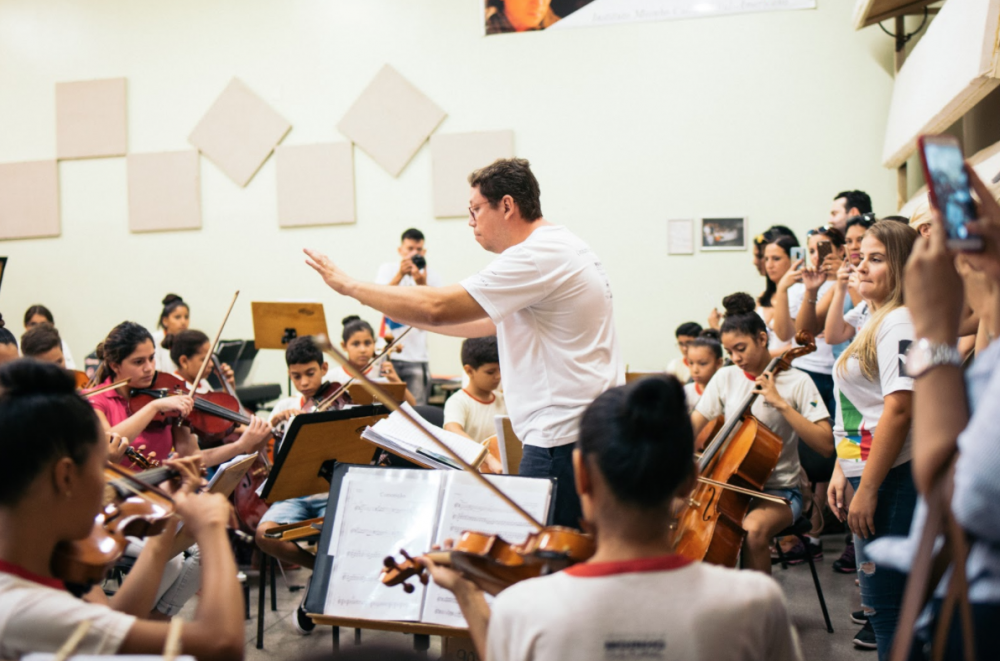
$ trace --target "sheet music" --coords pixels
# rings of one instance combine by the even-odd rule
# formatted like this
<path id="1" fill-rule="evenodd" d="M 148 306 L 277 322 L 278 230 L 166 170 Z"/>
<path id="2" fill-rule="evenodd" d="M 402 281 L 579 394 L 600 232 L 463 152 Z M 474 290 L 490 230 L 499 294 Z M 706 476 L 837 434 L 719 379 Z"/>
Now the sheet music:
<path id="1" fill-rule="evenodd" d="M 443 454 L 443 450 L 431 441 L 402 416 L 395 412 L 378 422 L 370 428 L 380 436 L 401 445 L 412 452 L 419 448 L 438 454 Z M 402 407 L 424 427 L 430 431 L 467 462 L 474 465 L 483 454 L 483 446 L 470 439 L 432 425 L 421 417 L 410 405 L 404 403 Z"/>
<path id="2" fill-rule="evenodd" d="M 242 461 L 252 455 L 246 454 L 240 454 L 218 466 L 216 471 L 205 488 L 209 492 L 212 488 L 227 471 L 232 466 Z"/>
<path id="3" fill-rule="evenodd" d="M 430 548 L 440 502 L 442 472 L 419 470 L 409 471 L 372 468 L 350 468 L 342 484 L 328 554 L 334 556 L 324 613 L 332 616 L 386 620 L 420 620 L 423 589 L 407 595 L 400 587 L 387 588 L 380 583 L 379 576 L 383 559 L 388 555 L 397 556 L 401 547 L 416 555 Z"/>
<path id="4" fill-rule="evenodd" d="M 499 535 L 510 543 L 520 543 L 534 530 L 533 526 L 468 473 L 448 472 L 440 515 L 434 542 L 440 544 L 447 538 L 458 539 L 462 532 L 468 530 Z M 546 522 L 553 483 L 546 479 L 534 479 L 521 477 L 488 475 L 488 479 L 540 522 Z M 466 622 L 452 593 L 439 587 L 432 580 L 426 589 L 422 622 L 466 628 Z M 487 602 L 493 599 L 487 595 Z"/>

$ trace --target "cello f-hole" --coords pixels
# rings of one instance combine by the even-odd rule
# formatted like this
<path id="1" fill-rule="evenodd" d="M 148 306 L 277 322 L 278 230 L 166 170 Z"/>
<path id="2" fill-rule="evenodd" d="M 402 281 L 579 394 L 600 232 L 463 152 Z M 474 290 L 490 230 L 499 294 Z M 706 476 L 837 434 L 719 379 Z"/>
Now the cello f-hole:
<path id="1" fill-rule="evenodd" d="M 707 504 L 705 508 L 702 512 L 702 520 L 706 522 L 711 521 L 709 514 L 713 501 L 715 501 L 717 493 L 715 487 L 709 487 L 710 497 Z"/>

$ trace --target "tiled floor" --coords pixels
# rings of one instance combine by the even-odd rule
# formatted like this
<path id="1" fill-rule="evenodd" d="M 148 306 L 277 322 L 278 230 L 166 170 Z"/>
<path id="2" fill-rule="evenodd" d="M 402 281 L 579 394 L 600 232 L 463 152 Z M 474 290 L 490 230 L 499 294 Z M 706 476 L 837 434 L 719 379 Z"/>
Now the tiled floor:
<path id="1" fill-rule="evenodd" d="M 775 566 L 773 575 L 783 588 L 788 599 L 794 623 L 798 631 L 806 661 L 876 661 L 875 652 L 855 649 L 851 641 L 860 627 L 849 620 L 850 611 L 859 609 L 859 598 L 853 575 L 837 574 L 831 571 L 831 565 L 844 549 L 844 535 L 823 537 L 825 557 L 816 564 L 835 632 L 827 633 L 807 563 L 785 569 Z M 256 577 L 251 577 L 251 617 L 246 624 L 246 658 L 251 661 L 298 659 L 317 654 L 330 654 L 332 649 L 332 634 L 328 627 L 319 627 L 311 636 L 300 636 L 294 632 L 289 620 L 302 595 L 303 591 L 289 592 L 288 585 L 304 585 L 310 575 L 307 571 L 287 572 L 287 581 L 278 575 L 278 611 L 273 613 L 269 608 L 269 598 L 265 618 L 264 649 L 256 650 L 257 621 L 256 617 L 257 599 Z M 361 645 L 389 643 L 412 647 L 412 637 L 406 635 L 365 630 L 361 635 Z M 346 647 L 354 644 L 354 630 L 342 629 L 340 633 L 341 646 Z M 440 657 L 440 640 L 432 637 L 429 658 Z M 190 617 L 195 606 L 192 602 L 185 610 L 184 616 Z"/>

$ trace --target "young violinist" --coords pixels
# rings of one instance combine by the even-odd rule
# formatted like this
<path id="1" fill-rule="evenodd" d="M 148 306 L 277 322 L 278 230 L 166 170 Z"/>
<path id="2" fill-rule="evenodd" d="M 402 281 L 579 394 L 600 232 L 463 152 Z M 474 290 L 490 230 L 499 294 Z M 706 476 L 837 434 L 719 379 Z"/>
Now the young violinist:
<path id="1" fill-rule="evenodd" d="M 0 367 L 0 442 L 4 456 L 18 459 L 0 464 L 0 658 L 19 658 L 31 652 L 56 652 L 83 622 L 91 623 L 76 650 L 80 654 L 161 654 L 168 636 L 169 624 L 136 618 L 136 614 L 150 610 L 162 565 L 163 543 L 154 536 L 111 604 L 90 601 L 103 599 L 103 591 L 91 590 L 84 601 L 73 595 L 54 570 L 57 547 L 90 537 L 103 504 L 106 484 L 107 449 L 95 411 L 76 393 L 74 380 L 56 366 L 23 359 Z M 226 531 L 232 510 L 222 496 L 192 493 L 200 479 L 188 469 L 186 485 L 173 495 L 176 511 L 201 548 L 205 571 L 195 620 L 184 623 L 180 634 L 182 650 L 201 659 L 238 660 L 243 654 L 244 622 L 241 591 Z"/>
<path id="2" fill-rule="evenodd" d="M 711 379 L 724 364 L 723 351 L 719 331 L 710 328 L 704 330 L 691 342 L 687 352 L 686 362 L 690 371 L 691 382 L 684 385 L 689 413 L 693 412 Z"/>
<path id="3" fill-rule="evenodd" d="M 31 329 L 40 324 L 46 323 L 55 326 L 54 318 L 50 310 L 44 305 L 37 304 L 29 307 L 24 314 L 24 327 L 26 331 Z M 67 344 L 61 339 L 61 350 L 64 360 L 66 369 L 76 369 L 75 362 Z"/>
<path id="4" fill-rule="evenodd" d="M 342 347 L 353 366 L 360 370 L 368 369 L 364 374 L 372 381 L 378 383 L 403 383 L 386 355 L 380 364 L 367 368 L 376 353 L 376 341 L 374 332 L 370 324 L 355 315 L 343 318 Z M 329 377 L 332 382 L 345 383 L 352 378 L 342 367 L 336 366 Z M 412 406 L 417 403 L 408 386 L 404 395 L 405 401 Z M 412 330 L 406 339 L 412 335 Z"/>
<path id="5" fill-rule="evenodd" d="M 671 522 L 674 499 L 685 497 L 694 487 L 693 438 L 682 385 L 672 376 L 648 378 L 604 392 L 585 410 L 572 458 L 584 519 L 595 532 L 596 552 L 589 560 L 552 575 L 522 581 L 500 592 L 491 608 L 478 584 L 458 573 L 422 557 L 434 580 L 455 594 L 481 658 L 497 661 L 565 659 L 666 658 L 694 661 L 789 661 L 800 658 L 782 591 L 770 577 L 687 560 L 673 553 Z"/>
<path id="6" fill-rule="evenodd" d="M 177 368 L 170 356 L 170 349 L 163 344 L 166 337 L 176 334 L 188 329 L 190 324 L 190 310 L 188 304 L 178 295 L 172 293 L 165 296 L 162 302 L 163 308 L 160 315 L 156 330 L 152 335 L 154 344 L 156 348 L 156 369 L 163 372 L 171 373 Z"/>
<path id="7" fill-rule="evenodd" d="M 23 356 L 54 364 L 66 369 L 66 363 L 62 348 L 62 342 L 59 334 L 55 327 L 47 323 L 38 324 L 29 329 L 21 337 L 21 349 Z"/>
<path id="8" fill-rule="evenodd" d="M 0 365 L 16 360 L 19 356 L 19 351 L 16 338 L 10 330 L 5 328 L 5 324 L 1 314 L 0 316 Z"/>
<path id="9" fill-rule="evenodd" d="M 297 415 L 313 410 L 319 402 L 319 394 L 328 388 L 330 382 L 325 378 L 329 370 L 329 365 L 324 359 L 322 351 L 316 346 L 311 337 L 302 337 L 292 340 L 287 346 L 285 356 L 289 379 L 299 396 L 292 395 L 277 402 L 271 410 L 269 421 L 272 426 L 285 422 Z"/>
<path id="10" fill-rule="evenodd" d="M 127 378 L 132 380 L 127 384 L 89 398 L 104 428 L 131 440 L 131 446 L 149 459 L 164 460 L 174 449 L 179 456 L 189 456 L 201 452 L 204 465 L 210 467 L 225 462 L 237 455 L 255 452 L 263 446 L 270 434 L 270 426 L 262 419 L 254 416 L 250 425 L 238 441 L 202 451 L 188 426 L 160 422 L 155 419 L 160 412 L 184 418 L 194 409 L 194 399 L 188 395 L 174 395 L 152 400 L 137 411 L 132 411 L 129 405 L 132 390 L 151 387 L 157 374 L 155 367 L 155 350 L 152 337 L 146 329 L 134 322 L 124 322 L 114 328 L 97 350 L 102 361 L 97 374 L 98 385 L 103 386 Z"/>
<path id="11" fill-rule="evenodd" d="M 210 361 L 211 342 L 207 335 L 201 331 L 190 329 L 166 336 L 163 341 L 163 348 L 169 349 L 171 360 L 177 367 L 172 374 L 185 381 L 186 387 L 190 390 L 193 380 L 197 377 L 206 359 Z M 206 369 L 201 381 L 195 391 L 201 393 L 213 391 L 206 377 L 214 371 L 214 365 Z M 231 387 L 235 387 L 235 379 L 231 367 L 221 362 L 222 377 L 228 382 Z"/>
<path id="12" fill-rule="evenodd" d="M 776 378 L 767 370 L 772 358 L 768 346 L 768 330 L 760 316 L 754 310 L 754 301 L 748 294 L 738 293 L 726 297 L 723 302 L 726 312 L 721 331 L 721 339 L 734 364 L 718 371 L 709 383 L 692 416 L 692 423 L 696 434 L 711 420 L 722 415 L 728 420 L 740 413 L 739 407 L 753 391 L 760 394 L 749 412 L 782 439 L 783 445 L 777 465 L 765 486 L 765 492 L 787 499 L 788 505 L 761 500 L 754 501 L 742 524 L 747 533 L 743 548 L 744 567 L 771 573 L 769 545 L 776 534 L 793 523 L 802 512 L 803 498 L 799 486 L 800 464 L 798 446 L 798 438 L 824 457 L 833 454 L 833 435 L 828 411 L 813 381 L 803 372 L 794 368 L 780 372 Z"/>

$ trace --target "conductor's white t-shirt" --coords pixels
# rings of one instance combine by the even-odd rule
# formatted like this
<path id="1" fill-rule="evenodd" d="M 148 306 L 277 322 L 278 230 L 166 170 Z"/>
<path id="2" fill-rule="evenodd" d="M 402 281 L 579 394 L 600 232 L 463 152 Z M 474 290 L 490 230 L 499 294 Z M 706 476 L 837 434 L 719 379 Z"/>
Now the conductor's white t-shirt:
<path id="1" fill-rule="evenodd" d="M 615 331 L 611 287 L 601 261 L 585 243 L 562 226 L 541 225 L 524 241 L 503 251 L 485 270 L 460 282 L 497 326 L 500 365 L 504 378 L 506 403 L 516 435 L 526 444 L 549 448 L 573 443 L 577 439 L 579 420 L 585 408 L 605 390 L 624 383 L 624 367 Z"/>
<path id="2" fill-rule="evenodd" d="M 0 561 L 0 659 L 17 659 L 31 652 L 56 652 L 70 636 L 81 622 L 89 620 L 91 625 L 77 649 L 77 654 L 116 654 L 137 618 L 101 605 L 87 603 L 69 593 L 59 581 L 37 576 L 17 566 Z"/>
<path id="3" fill-rule="evenodd" d="M 692 563 L 675 555 L 624 562 L 579 564 L 549 576 L 522 581 L 501 592 L 492 606 L 487 639 L 487 658 L 491 661 L 523 661 L 561 659 L 604 661 L 614 659 L 677 659 L 687 661 L 790 661 L 801 659 L 782 592 L 774 580 L 758 572 L 734 570 L 704 563 Z"/>

